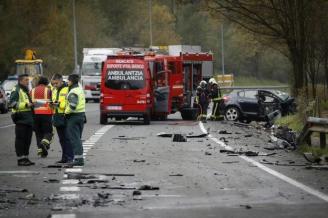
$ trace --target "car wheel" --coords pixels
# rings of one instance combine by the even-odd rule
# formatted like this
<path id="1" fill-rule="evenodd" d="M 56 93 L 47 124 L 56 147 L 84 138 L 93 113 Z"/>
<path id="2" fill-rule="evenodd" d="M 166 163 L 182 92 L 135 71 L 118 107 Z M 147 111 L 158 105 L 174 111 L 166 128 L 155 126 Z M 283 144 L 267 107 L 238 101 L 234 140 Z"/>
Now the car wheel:
<path id="1" fill-rule="evenodd" d="M 229 121 L 236 121 L 238 120 L 240 116 L 239 109 L 236 107 L 229 107 L 225 112 L 225 118 Z"/>

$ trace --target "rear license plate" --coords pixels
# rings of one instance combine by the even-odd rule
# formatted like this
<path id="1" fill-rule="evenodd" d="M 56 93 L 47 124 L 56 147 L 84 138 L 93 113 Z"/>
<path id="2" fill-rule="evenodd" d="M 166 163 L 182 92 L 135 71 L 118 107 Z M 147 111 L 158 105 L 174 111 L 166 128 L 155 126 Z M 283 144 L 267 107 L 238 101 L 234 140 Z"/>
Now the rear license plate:
<path id="1" fill-rule="evenodd" d="M 107 106 L 108 110 L 122 110 L 122 106 L 108 106 L 108 108 Z"/>

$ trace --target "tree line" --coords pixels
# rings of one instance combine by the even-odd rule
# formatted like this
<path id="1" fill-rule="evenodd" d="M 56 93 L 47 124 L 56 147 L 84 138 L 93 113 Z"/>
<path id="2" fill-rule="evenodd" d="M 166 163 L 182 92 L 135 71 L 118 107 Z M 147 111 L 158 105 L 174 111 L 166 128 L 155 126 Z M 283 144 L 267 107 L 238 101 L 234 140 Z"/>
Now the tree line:
<path id="1" fill-rule="evenodd" d="M 324 29 L 320 22 L 325 23 L 323 8 L 319 10 L 322 5 L 326 6 L 325 1 L 318 0 L 316 4 L 310 4 L 303 0 L 305 5 L 299 5 L 298 1 L 293 1 L 297 6 L 290 17 L 295 19 L 290 20 L 284 17 L 287 11 L 279 16 L 274 13 L 281 12 L 282 8 L 275 9 L 279 3 L 290 1 L 276 0 L 223 1 L 219 0 L 151 0 L 152 17 L 153 45 L 186 44 L 201 45 L 203 50 L 213 52 L 215 59 L 215 73 L 221 73 L 222 58 L 221 25 L 223 25 L 225 68 L 225 73 L 232 73 L 236 76 L 251 76 L 263 79 L 269 78 L 285 82 L 292 81 L 296 90 L 302 88 L 305 84 L 323 78 L 325 66 L 324 46 L 318 42 L 324 40 L 325 36 L 318 32 Z M 74 67 L 73 52 L 73 34 L 72 1 L 66 0 L 0 0 L 0 27 L 3 31 L 0 41 L 0 79 L 4 79 L 9 74 L 14 71 L 14 60 L 23 57 L 24 49 L 31 48 L 36 50 L 38 57 L 43 59 L 46 74 L 50 75 L 57 72 L 66 74 L 71 73 Z M 78 52 L 79 63 L 81 63 L 83 47 L 148 47 L 150 43 L 149 30 L 149 0 L 92 0 L 76 0 L 76 12 Z M 302 38 L 304 31 L 299 20 L 305 15 L 304 27 L 308 32 L 310 28 L 319 33 L 310 37 L 308 33 Z M 315 16 L 315 9 L 322 12 Z M 293 29 L 285 26 L 294 24 Z M 317 25 L 308 25 L 313 21 Z M 311 16 L 306 13 L 309 9 Z M 269 7 L 270 2 L 274 5 Z"/>
<path id="2" fill-rule="evenodd" d="M 228 19 L 256 37 L 264 44 L 268 45 L 278 50 L 287 57 L 292 66 L 292 70 L 289 75 L 294 94 L 297 95 L 304 90 L 307 96 L 309 95 L 308 87 L 311 87 L 312 98 L 317 96 L 316 87 L 318 83 L 325 84 L 327 88 L 328 80 L 328 58 L 327 54 L 328 50 L 328 38 L 327 34 L 328 26 L 328 17 L 327 13 L 328 1 L 324 0 L 318 0 L 314 1 L 306 0 L 206 0 L 206 6 L 213 16 L 222 16 Z"/>

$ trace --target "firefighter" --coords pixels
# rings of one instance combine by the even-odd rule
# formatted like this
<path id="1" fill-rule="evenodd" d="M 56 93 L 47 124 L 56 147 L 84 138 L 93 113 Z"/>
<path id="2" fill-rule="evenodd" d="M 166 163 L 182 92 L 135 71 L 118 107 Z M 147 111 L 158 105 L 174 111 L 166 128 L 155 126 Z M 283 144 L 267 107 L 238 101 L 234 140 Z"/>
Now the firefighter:
<path id="1" fill-rule="evenodd" d="M 72 164 L 74 157 L 73 148 L 68 137 L 66 125 L 65 115 L 66 101 L 67 94 L 69 89 L 66 83 L 64 83 L 62 75 L 58 74 L 54 74 L 51 81 L 53 89 L 52 94 L 52 103 L 51 105 L 53 109 L 53 124 L 56 128 L 58 136 L 62 150 L 62 155 L 61 159 L 55 163 L 59 164 Z"/>
<path id="2" fill-rule="evenodd" d="M 18 83 L 13 89 L 10 96 L 10 105 L 12 108 L 12 119 L 15 124 L 15 149 L 18 160 L 18 166 L 28 166 L 36 164 L 31 162 L 28 158 L 32 135 L 33 119 L 33 104 L 30 96 L 28 91 L 29 81 L 29 77 L 27 74 L 23 74 L 18 77 Z"/>
<path id="3" fill-rule="evenodd" d="M 79 85 L 79 75 L 75 74 L 71 74 L 68 78 L 69 93 L 68 94 L 66 100 L 65 116 L 67 119 L 67 131 L 70 142 L 73 148 L 74 156 L 73 166 L 84 166 L 83 151 L 82 142 L 81 140 L 83 128 L 86 121 L 85 114 L 85 98 L 84 91 Z"/>
<path id="4" fill-rule="evenodd" d="M 209 102 L 209 95 L 207 87 L 207 85 L 206 81 L 202 80 L 196 90 L 196 104 L 198 104 L 200 108 L 200 115 L 199 117 L 201 121 L 206 122 L 207 114 L 207 110 Z"/>
<path id="5" fill-rule="evenodd" d="M 212 99 L 213 105 L 212 111 L 211 120 L 219 120 L 223 118 L 220 114 L 220 104 L 222 100 L 221 93 L 220 89 L 215 79 L 213 78 L 212 77 L 209 81 L 210 88 L 209 93 L 210 91 L 210 98 Z"/>
<path id="6" fill-rule="evenodd" d="M 38 81 L 37 86 L 31 90 L 31 95 L 32 101 L 35 105 L 34 110 L 34 129 L 36 137 L 37 145 L 38 149 L 37 150 L 38 155 L 44 158 L 48 156 L 48 151 L 53 138 L 52 114 L 53 112 L 50 106 L 51 98 L 51 90 L 49 86 L 49 80 L 45 77 L 41 76 Z"/>

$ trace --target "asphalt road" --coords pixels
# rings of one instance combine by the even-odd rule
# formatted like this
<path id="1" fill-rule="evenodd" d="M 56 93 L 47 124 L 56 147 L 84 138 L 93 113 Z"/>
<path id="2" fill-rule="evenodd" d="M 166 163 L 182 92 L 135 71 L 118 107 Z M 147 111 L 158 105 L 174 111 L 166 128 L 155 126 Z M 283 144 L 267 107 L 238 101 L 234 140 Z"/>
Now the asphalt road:
<path id="1" fill-rule="evenodd" d="M 36 162 L 36 166 L 26 167 L 17 167 L 14 149 L 14 127 L 11 122 L 9 114 L 0 115 L 0 217 L 124 217 L 186 217 L 190 218 L 211 217 L 328 217 L 328 176 L 327 171 L 308 170 L 304 168 L 305 160 L 294 151 L 277 150 L 269 152 L 263 148 L 268 144 L 268 134 L 261 129 L 240 127 L 227 122 L 208 122 L 203 125 L 198 122 L 182 121 L 179 114 L 173 115 L 166 121 L 153 121 L 150 126 L 142 125 L 136 120 L 124 121 L 103 126 L 99 124 L 98 104 L 87 104 L 87 122 L 83 134 L 86 162 L 83 168 L 64 169 L 47 168 L 60 158 L 60 148 L 57 137 L 52 145 L 50 155 L 45 159 L 37 158 L 34 138 L 30 152 L 30 159 Z M 271 156 L 248 157 L 242 156 L 229 156 L 225 153 L 220 153 L 220 149 L 227 148 L 226 146 L 246 150 L 258 151 L 264 153 L 277 153 Z M 159 132 L 190 134 L 198 135 L 208 131 L 209 136 L 201 138 L 188 138 L 188 142 L 172 142 L 172 138 L 164 138 L 156 136 Z M 281 166 L 262 164 L 264 158 L 268 162 L 278 162 L 288 166 Z M 227 130 L 228 134 L 220 134 L 219 130 Z"/>

